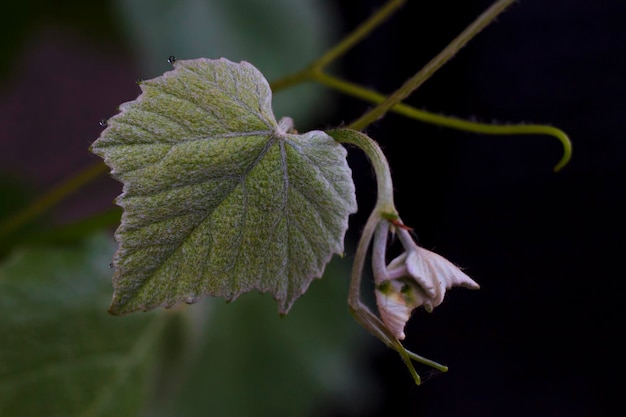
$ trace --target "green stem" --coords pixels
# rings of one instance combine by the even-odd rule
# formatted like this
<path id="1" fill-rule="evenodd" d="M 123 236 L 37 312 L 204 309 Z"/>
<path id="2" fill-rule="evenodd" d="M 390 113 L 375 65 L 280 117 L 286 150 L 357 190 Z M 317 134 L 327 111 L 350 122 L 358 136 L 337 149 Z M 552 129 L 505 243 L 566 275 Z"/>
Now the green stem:
<path id="1" fill-rule="evenodd" d="M 396 216 L 397 212 L 394 205 L 393 192 L 393 185 L 389 165 L 379 145 L 367 135 L 361 132 L 350 129 L 333 129 L 325 132 L 341 143 L 350 144 L 357 146 L 364 152 L 370 161 L 375 172 L 377 184 L 377 199 L 375 211 L 386 215 Z"/>
<path id="2" fill-rule="evenodd" d="M 516 0 L 499 0 L 486 10 L 455 38 L 448 45 L 417 73 L 412 77 L 407 80 L 404 84 L 384 101 L 374 108 L 367 112 L 348 126 L 350 129 L 361 130 L 382 117 L 395 105 L 399 103 L 405 99 L 433 74 L 453 57 L 462 48 L 483 29 L 490 23 L 503 11 Z"/>
<path id="3" fill-rule="evenodd" d="M 349 129 L 336 129 L 326 132 L 339 142 L 357 146 L 368 156 L 375 172 L 377 183 L 377 204 L 370 214 L 362 231 L 357 247 L 351 272 L 348 302 L 353 317 L 368 331 L 391 348 L 398 352 L 417 385 L 421 384 L 421 379 L 414 366 L 412 360 L 422 363 L 444 372 L 449 369 L 445 366 L 416 354 L 405 349 L 401 342 L 397 339 L 377 316 L 368 309 L 360 300 L 361 279 L 367 257 L 368 250 L 373 239 L 381 239 L 375 245 L 384 245 L 387 238 L 388 223 L 385 219 L 389 216 L 398 217 L 393 201 L 393 186 L 389 166 L 385 157 L 377 143 L 366 135 L 361 132 Z M 384 251 L 381 255 L 384 263 Z M 378 255 L 373 254 L 375 260 Z"/>
<path id="4" fill-rule="evenodd" d="M 317 74 L 321 74 L 324 68 L 343 55 L 370 34 L 375 29 L 383 23 L 396 11 L 405 4 L 406 0 L 390 0 L 373 14 L 370 18 L 360 24 L 357 28 L 317 59 L 312 62 L 308 67 L 302 70 L 271 82 L 270 86 L 273 92 L 277 92 L 303 82 L 316 78 Z"/>
<path id="5" fill-rule="evenodd" d="M 271 82 L 270 87 L 273 93 L 275 93 L 306 81 L 313 79 L 314 75 L 313 71 L 309 68 L 305 69 L 281 78 Z"/>
<path id="6" fill-rule="evenodd" d="M 13 232 L 27 223 L 31 221 L 57 204 L 64 199 L 81 188 L 88 183 L 108 171 L 108 167 L 102 162 L 97 162 L 83 170 L 74 176 L 58 185 L 50 190 L 13 216 L 8 218 L 0 224 L 0 238 L 5 238 Z"/>
<path id="7" fill-rule="evenodd" d="M 381 149 L 376 142 L 361 132 L 349 129 L 335 129 L 325 132 L 341 143 L 355 145 L 364 152 L 370 161 L 374 170 L 377 183 L 377 199 L 375 207 L 372 211 L 361 233 L 351 273 L 351 283 L 349 303 L 355 306 L 360 302 L 360 283 L 368 248 L 371 240 L 378 225 L 385 214 L 397 215 L 393 198 L 393 185 L 389 165 Z"/>
<path id="8" fill-rule="evenodd" d="M 74 241 L 84 237 L 94 232 L 119 225 L 122 212 L 121 208 L 116 206 L 112 209 L 89 216 L 72 223 L 60 226 L 22 233 L 11 237 L 10 245 L 0 245 L 0 251 L 5 250 L 12 245 L 20 245 L 36 243 L 57 243 Z"/>
<path id="9" fill-rule="evenodd" d="M 381 220 L 380 215 L 377 210 L 373 210 L 368 219 L 362 232 L 357 248 L 351 272 L 351 276 L 348 300 L 350 311 L 353 316 L 368 332 L 376 337 L 388 346 L 398 352 L 417 385 L 421 384 L 421 378 L 415 369 L 411 360 L 413 358 L 420 361 L 422 358 L 414 353 L 407 351 L 397 338 L 390 332 L 378 316 L 371 312 L 369 308 L 360 301 L 360 295 L 361 279 L 368 250 L 374 234 Z M 446 367 L 437 364 L 441 369 Z"/>
<path id="10" fill-rule="evenodd" d="M 377 227 L 380 221 L 380 214 L 375 210 L 373 210 L 368 218 L 362 230 L 355 254 L 355 256 L 352 267 L 348 300 L 348 304 L 352 307 L 356 308 L 360 303 L 360 295 L 361 279 L 365 264 L 370 243 Z"/>
<path id="11" fill-rule="evenodd" d="M 319 58 L 312 63 L 311 67 L 318 71 L 323 70 L 326 66 L 340 57 L 371 33 L 401 7 L 405 4 L 406 0 L 390 0 L 374 13 L 370 18 L 363 22 L 353 31 L 337 44 Z"/>
<path id="12" fill-rule="evenodd" d="M 420 355 L 418 355 L 413 352 L 409 351 L 405 349 L 410 359 L 414 360 L 418 362 L 436 369 L 442 372 L 448 372 L 449 368 L 446 366 L 438 363 L 432 360 L 426 358 Z"/>
<path id="13" fill-rule="evenodd" d="M 563 148 L 562 158 L 553 169 L 556 173 L 569 163 L 572 155 L 572 145 L 570 139 L 562 130 L 548 125 L 528 124 L 499 125 L 476 122 L 453 117 L 440 115 L 418 109 L 403 103 L 397 103 L 390 110 L 398 114 L 427 123 L 457 130 L 490 135 L 532 135 L 541 134 L 551 136 L 559 140 Z M 315 81 L 348 95 L 374 103 L 381 103 L 387 100 L 386 96 L 358 85 L 324 73 L 317 73 L 315 77 Z"/>

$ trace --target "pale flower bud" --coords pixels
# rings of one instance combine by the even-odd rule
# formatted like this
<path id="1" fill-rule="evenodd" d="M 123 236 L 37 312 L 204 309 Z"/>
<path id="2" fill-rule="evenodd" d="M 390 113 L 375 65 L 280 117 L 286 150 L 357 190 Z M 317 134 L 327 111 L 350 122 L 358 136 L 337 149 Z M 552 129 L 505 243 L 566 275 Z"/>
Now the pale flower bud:
<path id="1" fill-rule="evenodd" d="M 413 310 L 421 306 L 429 313 L 443 301 L 446 290 L 454 286 L 460 286 L 472 289 L 478 289 L 479 285 L 452 263 L 440 255 L 420 247 L 411 238 L 409 245 L 405 235 L 405 239 L 401 239 L 406 251 L 389 263 L 386 268 L 384 280 L 376 279 L 376 298 L 379 312 L 382 320 L 386 327 L 400 340 L 405 339 L 404 328 L 406 323 L 409 319 Z"/>

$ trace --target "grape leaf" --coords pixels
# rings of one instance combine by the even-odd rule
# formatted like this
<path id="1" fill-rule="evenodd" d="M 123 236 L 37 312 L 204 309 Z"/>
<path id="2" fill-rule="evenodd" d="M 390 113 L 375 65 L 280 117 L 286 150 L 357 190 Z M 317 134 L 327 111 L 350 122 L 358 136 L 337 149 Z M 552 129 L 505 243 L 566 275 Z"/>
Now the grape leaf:
<path id="1" fill-rule="evenodd" d="M 321 130 L 298 135 L 291 131 L 288 118 L 277 123 L 272 112 L 270 87 L 261 73 L 248 62 L 235 63 L 223 58 L 217 60 L 201 59 L 175 61 L 174 69 L 154 79 L 140 82 L 142 92 L 136 100 L 121 105 L 91 149 L 111 167 L 111 175 L 125 184 L 117 202 L 123 209 L 122 221 L 116 232 L 118 248 L 114 256 L 113 299 L 109 311 L 115 315 L 164 306 L 169 307 L 181 301 L 192 303 L 205 295 L 221 296 L 230 301 L 251 290 L 270 294 L 278 301 L 280 314 L 286 314 L 295 300 L 304 293 L 313 279 L 321 277 L 326 264 L 335 253 L 341 254 L 349 215 L 357 210 L 354 187 L 344 148 Z"/>
<path id="2" fill-rule="evenodd" d="M 117 320 L 105 312 L 110 298 L 110 282 L 108 265 L 114 246 L 110 238 L 98 235 L 84 242 L 65 247 L 43 247 L 15 250 L 0 267 L 0 416 L 136 416 L 143 407 L 153 376 L 152 371 L 158 363 L 160 341 L 169 318 L 177 315 L 158 312 Z"/>

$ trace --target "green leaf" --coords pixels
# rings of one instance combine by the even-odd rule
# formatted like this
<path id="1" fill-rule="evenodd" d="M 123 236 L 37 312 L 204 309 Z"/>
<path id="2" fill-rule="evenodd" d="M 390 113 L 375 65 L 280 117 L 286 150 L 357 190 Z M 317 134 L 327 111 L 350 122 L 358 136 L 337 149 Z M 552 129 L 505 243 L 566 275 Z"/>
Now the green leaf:
<path id="1" fill-rule="evenodd" d="M 114 248 L 110 239 L 99 236 L 83 244 L 61 248 L 32 248 L 15 251 L 0 268 L 0 415 L 8 417 L 19 416 L 85 416 L 98 417 L 136 416 L 143 405 L 157 354 L 156 349 L 165 321 L 165 314 L 155 312 L 122 320 L 110 316 L 106 311 L 110 295 L 109 260 Z"/>
<path id="2" fill-rule="evenodd" d="M 175 69 L 141 84 L 142 94 L 134 101 L 123 104 L 92 147 L 92 151 L 103 158 L 112 169 L 111 174 L 125 185 L 117 202 L 124 210 L 116 236 L 119 246 L 114 257 L 114 295 L 110 310 L 114 314 L 171 306 L 182 301 L 193 304 L 203 295 L 221 296 L 230 301 L 251 289 L 269 293 L 278 301 L 280 314 L 286 314 L 295 300 L 304 293 L 314 278 L 321 277 L 325 266 L 335 252 L 341 255 L 349 214 L 356 211 L 354 187 L 344 148 L 324 132 L 314 131 L 299 135 L 291 132 L 289 118 L 277 123 L 271 110 L 271 89 L 262 74 L 248 62 L 234 63 L 225 59 L 202 59 L 175 61 Z"/>

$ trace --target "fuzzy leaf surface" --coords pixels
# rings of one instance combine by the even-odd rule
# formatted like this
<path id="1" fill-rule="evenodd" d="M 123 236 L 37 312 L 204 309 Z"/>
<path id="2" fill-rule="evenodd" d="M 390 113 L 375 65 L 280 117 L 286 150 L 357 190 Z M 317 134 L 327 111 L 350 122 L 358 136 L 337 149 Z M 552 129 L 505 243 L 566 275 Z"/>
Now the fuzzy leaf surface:
<path id="1" fill-rule="evenodd" d="M 251 289 L 269 293 L 278 301 L 280 313 L 287 313 L 294 301 L 305 292 L 313 279 L 321 277 L 325 266 L 334 253 L 341 253 L 349 215 L 356 211 L 354 187 L 344 148 L 321 130 L 296 135 L 283 122 L 277 123 L 272 112 L 270 87 L 261 73 L 249 63 L 201 59 L 174 62 L 174 70 L 140 84 L 143 93 L 135 100 L 121 105 L 119 113 L 110 119 L 106 128 L 92 146 L 92 151 L 103 158 L 111 168 L 111 174 L 125 185 L 117 202 L 124 210 L 121 223 L 116 233 L 118 248 L 114 256 L 114 295 L 110 310 L 114 314 L 171 306 L 182 301 L 193 303 L 205 295 L 220 296 L 232 300 Z"/>

